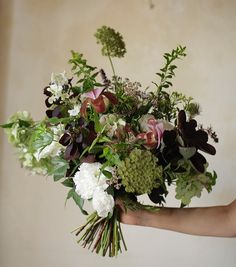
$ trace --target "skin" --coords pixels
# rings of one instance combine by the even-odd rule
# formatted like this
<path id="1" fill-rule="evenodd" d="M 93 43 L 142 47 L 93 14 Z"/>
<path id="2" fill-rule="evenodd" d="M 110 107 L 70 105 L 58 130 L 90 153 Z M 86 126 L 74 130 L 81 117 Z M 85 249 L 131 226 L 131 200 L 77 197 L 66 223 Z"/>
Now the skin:
<path id="1" fill-rule="evenodd" d="M 120 221 L 125 224 L 136 225 L 140 226 L 151 227 L 179 232 L 192 235 L 208 236 L 221 237 L 236 237 L 236 198 L 233 202 L 228 205 L 220 206 L 205 207 L 195 208 L 162 208 L 158 211 L 149 211 L 142 209 L 135 211 L 127 210 L 127 212 L 125 211 L 124 206 L 121 200 L 117 200 L 117 205 L 119 209 Z"/>

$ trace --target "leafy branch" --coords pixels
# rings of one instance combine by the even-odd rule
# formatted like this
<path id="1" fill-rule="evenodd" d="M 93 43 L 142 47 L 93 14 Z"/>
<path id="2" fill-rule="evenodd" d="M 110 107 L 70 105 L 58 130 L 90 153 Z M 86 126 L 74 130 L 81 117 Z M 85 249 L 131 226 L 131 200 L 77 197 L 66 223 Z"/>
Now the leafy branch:
<path id="1" fill-rule="evenodd" d="M 72 64 L 72 70 L 77 77 L 78 79 L 77 84 L 82 84 L 81 91 L 80 89 L 81 93 L 83 93 L 89 91 L 96 86 L 100 86 L 100 84 L 96 82 L 96 77 L 98 74 L 98 72 L 95 72 L 96 68 L 87 64 L 87 60 L 83 58 L 83 54 L 81 54 L 72 50 L 71 52 L 72 56 L 72 57 L 69 61 L 70 64 Z M 78 91 L 78 87 L 74 88 Z"/>
<path id="2" fill-rule="evenodd" d="M 173 85 L 172 84 L 170 81 L 170 80 L 174 75 L 175 77 L 175 69 L 178 67 L 172 63 L 177 59 L 181 59 L 181 58 L 186 56 L 185 49 L 186 51 L 186 47 L 179 46 L 175 49 L 173 49 L 171 53 L 166 53 L 165 52 L 164 57 L 166 60 L 165 66 L 162 69 L 161 68 L 159 73 L 155 73 L 159 76 L 160 76 L 161 80 L 159 85 L 153 82 L 157 87 L 157 92 L 162 91 L 162 88 L 167 88 Z"/>

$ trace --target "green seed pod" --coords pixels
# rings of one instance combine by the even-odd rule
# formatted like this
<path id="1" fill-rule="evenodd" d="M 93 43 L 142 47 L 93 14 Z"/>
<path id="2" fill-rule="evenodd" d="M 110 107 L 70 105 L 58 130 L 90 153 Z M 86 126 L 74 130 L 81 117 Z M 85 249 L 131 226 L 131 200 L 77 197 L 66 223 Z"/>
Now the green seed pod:
<path id="1" fill-rule="evenodd" d="M 158 165 L 158 160 L 151 152 L 147 150 L 143 150 L 135 148 L 131 151 L 130 155 L 126 158 L 118 168 L 118 173 L 121 177 L 122 181 L 122 184 L 125 188 L 126 192 L 130 192 L 138 194 L 146 194 L 144 193 L 150 194 L 153 188 L 157 188 L 162 180 L 162 176 L 163 170 L 161 165 Z"/>

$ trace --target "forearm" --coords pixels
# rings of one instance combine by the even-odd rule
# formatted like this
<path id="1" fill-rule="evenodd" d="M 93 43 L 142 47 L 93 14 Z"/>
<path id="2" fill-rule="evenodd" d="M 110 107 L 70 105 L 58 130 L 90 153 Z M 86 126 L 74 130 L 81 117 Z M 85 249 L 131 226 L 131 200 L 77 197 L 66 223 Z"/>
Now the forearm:
<path id="1" fill-rule="evenodd" d="M 228 206 L 221 206 L 198 208 L 162 208 L 156 212 L 147 211 L 143 211 L 138 215 L 139 219 L 137 221 L 139 225 L 153 227 L 180 232 L 193 235 L 213 236 L 226 237 L 235 237 L 235 230 L 231 221 L 230 214 L 230 205 Z"/>

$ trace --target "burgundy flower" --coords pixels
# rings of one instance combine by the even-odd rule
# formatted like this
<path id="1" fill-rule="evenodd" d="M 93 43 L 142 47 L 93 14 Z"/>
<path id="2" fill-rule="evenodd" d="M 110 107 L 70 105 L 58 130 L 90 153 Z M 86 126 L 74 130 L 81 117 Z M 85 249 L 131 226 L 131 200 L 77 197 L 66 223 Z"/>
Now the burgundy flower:
<path id="1" fill-rule="evenodd" d="M 116 97 L 113 93 L 109 92 L 104 92 L 104 90 L 100 88 L 97 88 L 84 94 L 84 95 L 86 98 L 83 103 L 81 107 L 81 112 L 80 110 L 81 115 L 85 117 L 88 106 L 92 105 L 92 106 L 98 114 L 99 113 L 104 113 L 107 109 L 110 103 L 114 104 L 113 105 L 117 104 L 118 101 Z"/>

